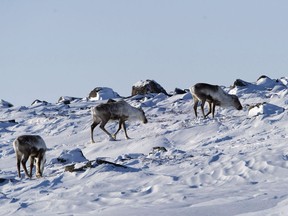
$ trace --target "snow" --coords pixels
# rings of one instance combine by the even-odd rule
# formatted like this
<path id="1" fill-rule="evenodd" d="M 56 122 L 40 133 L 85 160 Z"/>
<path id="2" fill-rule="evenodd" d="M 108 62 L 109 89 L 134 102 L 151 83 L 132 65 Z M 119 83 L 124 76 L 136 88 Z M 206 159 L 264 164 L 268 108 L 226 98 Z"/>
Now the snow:
<path id="1" fill-rule="evenodd" d="M 132 86 L 138 87 L 142 87 L 145 86 L 149 84 L 150 80 L 141 80 L 137 82 Z"/>
<path id="2" fill-rule="evenodd" d="M 106 100 L 115 98 L 119 98 L 120 97 L 119 94 L 114 91 L 113 90 L 113 89 L 106 87 L 100 87 L 98 88 L 97 89 L 97 93 L 96 97 L 89 99 L 92 100 Z"/>
<path id="3" fill-rule="evenodd" d="M 257 104 L 250 109 L 248 113 L 248 116 L 251 117 L 255 116 L 262 115 L 265 117 L 272 115 L 276 115 L 285 111 L 286 110 L 282 107 L 277 106 L 273 104 L 265 103 Z"/>
<path id="4" fill-rule="evenodd" d="M 193 111 L 193 101 L 190 93 L 168 97 L 162 94 L 150 95 L 143 97 L 133 97 L 124 100 L 134 106 L 142 106 L 148 120 L 147 125 L 140 122 L 127 122 L 127 131 L 131 139 L 126 140 L 122 130 L 117 137 L 117 141 L 110 141 L 108 136 L 98 127 L 94 130 L 95 145 L 90 143 L 90 131 L 91 117 L 90 108 L 105 101 L 97 101 L 78 100 L 68 105 L 62 104 L 40 103 L 27 107 L 4 107 L 0 109 L 1 120 L 0 127 L 0 215 L 142 215 L 239 215 L 243 216 L 268 215 L 285 215 L 287 211 L 288 193 L 285 189 L 288 179 L 288 149 L 287 145 L 288 131 L 288 117 L 287 78 L 281 78 L 281 88 L 275 88 L 280 83 L 269 78 L 269 80 L 260 80 L 243 87 L 236 87 L 228 92 L 238 95 L 244 108 L 240 111 L 230 108 L 216 108 L 215 118 L 195 118 Z M 22 170 L 22 179 L 17 177 L 16 160 L 12 143 L 15 138 L 23 134 L 38 134 L 44 139 L 48 148 L 47 159 L 42 179 L 34 177 L 27 179 Z M 119 123 L 110 121 L 105 128 L 110 131 L 115 132 Z M 69 172 L 64 168 L 72 164 L 79 171 Z M 112 163 L 97 163 L 98 158 Z M 92 166 L 85 166 L 89 160 Z"/>

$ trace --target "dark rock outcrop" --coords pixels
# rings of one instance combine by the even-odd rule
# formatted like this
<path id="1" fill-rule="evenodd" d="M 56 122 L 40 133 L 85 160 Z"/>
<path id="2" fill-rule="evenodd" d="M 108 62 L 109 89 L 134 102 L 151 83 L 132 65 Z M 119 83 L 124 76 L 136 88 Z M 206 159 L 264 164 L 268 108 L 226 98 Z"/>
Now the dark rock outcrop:
<path id="1" fill-rule="evenodd" d="M 242 87 L 250 85 L 249 84 L 249 83 L 240 79 L 236 79 L 236 80 L 233 85 L 232 88 L 237 87 L 235 86 Z"/>
<path id="2" fill-rule="evenodd" d="M 13 104 L 10 103 L 6 101 L 1 99 L 0 102 L 0 107 L 3 108 L 8 108 L 13 107 Z"/>
<path id="3" fill-rule="evenodd" d="M 132 86 L 132 92 L 131 94 L 132 96 L 137 95 L 143 95 L 151 93 L 164 93 L 165 95 L 169 95 L 168 94 L 164 88 L 159 84 L 156 81 L 147 79 L 148 80 L 142 81 L 140 81 L 136 83 Z"/>
<path id="4" fill-rule="evenodd" d="M 174 93 L 174 95 L 181 94 L 185 94 L 189 92 L 189 89 L 185 89 L 183 90 L 179 88 L 175 88 L 173 95 Z"/>

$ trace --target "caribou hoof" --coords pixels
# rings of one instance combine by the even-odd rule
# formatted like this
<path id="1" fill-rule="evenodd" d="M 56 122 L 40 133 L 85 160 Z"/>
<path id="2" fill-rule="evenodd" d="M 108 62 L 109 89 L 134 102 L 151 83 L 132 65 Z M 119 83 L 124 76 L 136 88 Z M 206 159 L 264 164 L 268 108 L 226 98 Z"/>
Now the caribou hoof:
<path id="1" fill-rule="evenodd" d="M 116 141 L 116 136 L 112 135 L 110 138 L 110 141 Z"/>
<path id="2" fill-rule="evenodd" d="M 35 175 L 37 176 L 35 177 L 39 178 L 43 176 L 39 173 Z"/>

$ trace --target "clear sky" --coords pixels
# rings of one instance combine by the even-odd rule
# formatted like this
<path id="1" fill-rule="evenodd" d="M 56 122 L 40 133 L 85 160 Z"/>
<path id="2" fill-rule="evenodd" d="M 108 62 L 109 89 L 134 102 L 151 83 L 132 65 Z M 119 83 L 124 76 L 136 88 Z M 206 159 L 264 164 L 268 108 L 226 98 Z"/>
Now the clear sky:
<path id="1" fill-rule="evenodd" d="M 253 82 L 260 76 L 264 74 L 272 78 L 287 76 L 288 64 L 288 0 L 186 0 L 93 0 L 0 0 L 0 98 L 8 101 L 15 105 L 29 105 L 36 99 L 46 100 L 50 102 L 56 102 L 60 96 L 68 96 L 83 97 L 88 96 L 89 92 L 96 87 L 103 86 L 112 88 L 121 95 L 126 96 L 131 94 L 132 85 L 140 80 L 153 79 L 163 86 L 168 92 L 173 91 L 175 87 L 187 88 L 197 82 L 206 82 L 229 86 L 238 78 Z"/>

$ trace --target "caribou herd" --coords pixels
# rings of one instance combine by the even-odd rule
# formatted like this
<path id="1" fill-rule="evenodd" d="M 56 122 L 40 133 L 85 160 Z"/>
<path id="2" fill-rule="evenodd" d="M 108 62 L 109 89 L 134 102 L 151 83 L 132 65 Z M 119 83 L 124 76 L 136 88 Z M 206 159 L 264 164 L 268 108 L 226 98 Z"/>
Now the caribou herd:
<path id="1" fill-rule="evenodd" d="M 91 142 L 95 143 L 93 136 L 93 132 L 96 126 L 99 125 L 100 129 L 106 133 L 111 140 L 116 140 L 116 136 L 121 129 L 121 127 L 124 131 L 126 138 L 129 139 L 126 128 L 125 122 L 128 121 L 135 120 L 142 121 L 145 125 L 148 121 L 142 108 L 137 108 L 122 100 L 118 101 L 110 100 L 105 103 L 99 104 L 91 109 L 92 118 L 93 120 L 91 126 Z M 17 137 L 13 143 L 13 147 L 16 155 L 18 176 L 21 179 L 20 164 L 21 164 L 27 177 L 32 179 L 32 171 L 34 166 L 34 162 L 36 162 L 36 177 L 42 177 L 45 163 L 46 161 L 45 156 L 47 148 L 43 139 L 37 135 L 24 135 Z M 193 86 L 190 89 L 194 102 L 194 106 L 193 106 L 196 118 L 197 118 L 197 109 L 199 101 L 201 101 L 201 108 L 204 119 L 211 113 L 213 118 L 214 118 L 216 106 L 226 107 L 231 106 L 239 110 L 243 109 L 241 103 L 236 95 L 231 95 L 226 92 L 218 85 L 212 85 L 205 83 L 198 83 Z M 116 132 L 112 134 L 105 129 L 105 126 L 109 120 L 115 120 L 120 123 Z M 209 111 L 205 115 L 204 108 L 206 100 L 209 105 Z M 26 162 L 30 157 L 30 167 L 29 174 L 26 166 Z"/>

